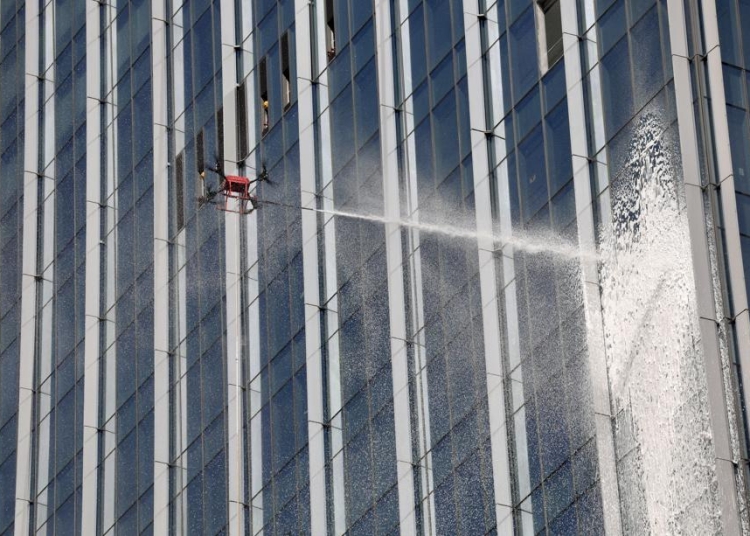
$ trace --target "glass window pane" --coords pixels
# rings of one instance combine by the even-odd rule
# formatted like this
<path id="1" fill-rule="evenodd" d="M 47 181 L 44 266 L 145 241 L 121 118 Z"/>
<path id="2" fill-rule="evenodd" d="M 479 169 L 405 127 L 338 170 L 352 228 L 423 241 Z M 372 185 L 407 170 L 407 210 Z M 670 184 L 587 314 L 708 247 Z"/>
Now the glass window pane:
<path id="1" fill-rule="evenodd" d="M 537 44 L 533 9 L 528 9 L 524 15 L 520 17 L 518 21 L 511 26 L 510 31 L 511 75 L 513 82 L 513 101 L 517 101 L 529 90 L 538 77 Z"/>
<path id="2" fill-rule="evenodd" d="M 544 152 L 542 130 L 541 125 L 533 130 L 526 140 L 519 144 L 519 169 L 522 205 L 524 215 L 527 221 L 532 216 L 547 202 L 548 194 L 545 169 Z"/>
<path id="3" fill-rule="evenodd" d="M 631 87 L 630 73 L 629 50 L 627 39 L 623 39 L 601 60 L 602 80 L 607 138 L 611 137 L 631 118 L 633 98 Z"/>

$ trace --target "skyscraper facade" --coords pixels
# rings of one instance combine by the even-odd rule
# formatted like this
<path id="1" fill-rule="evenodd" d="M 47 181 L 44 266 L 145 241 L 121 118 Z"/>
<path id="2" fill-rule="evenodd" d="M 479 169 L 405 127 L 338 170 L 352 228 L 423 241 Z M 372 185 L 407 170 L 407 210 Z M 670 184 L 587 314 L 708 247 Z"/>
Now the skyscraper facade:
<path id="1" fill-rule="evenodd" d="M 83 0 L 0 1 L 0 535 L 53 534 L 750 534 L 747 405 L 750 387 L 750 318 L 746 272 L 750 268 L 750 7 L 744 0 Z"/>

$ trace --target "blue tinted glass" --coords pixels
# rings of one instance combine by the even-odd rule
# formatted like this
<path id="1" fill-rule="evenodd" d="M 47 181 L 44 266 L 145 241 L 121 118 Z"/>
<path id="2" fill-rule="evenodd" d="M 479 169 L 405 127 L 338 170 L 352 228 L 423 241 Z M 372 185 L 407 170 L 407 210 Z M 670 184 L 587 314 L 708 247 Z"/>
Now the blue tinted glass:
<path id="1" fill-rule="evenodd" d="M 750 157 L 750 146 L 747 142 L 750 137 L 748 129 L 749 124 L 747 113 L 743 110 L 731 106 L 727 106 L 727 110 L 728 122 L 734 172 L 735 184 L 735 189 L 741 192 L 750 194 Z"/>
<path id="2" fill-rule="evenodd" d="M 373 6 L 371 0 L 363 0 L 351 3 L 352 13 L 352 32 L 356 33 L 365 22 L 373 13 Z"/>
<path id="3" fill-rule="evenodd" d="M 457 525 L 458 520 L 460 519 L 456 511 L 453 478 L 448 478 L 444 484 L 435 489 L 435 495 L 436 525 L 438 534 L 458 534 L 459 532 Z"/>
<path id="4" fill-rule="evenodd" d="M 457 63 L 457 71 L 456 78 L 459 79 L 466 75 L 467 71 L 465 46 L 465 42 L 462 38 L 457 44 L 455 48 L 455 52 Z"/>
<path id="5" fill-rule="evenodd" d="M 575 218 L 575 197 L 574 193 L 573 182 L 571 182 L 552 198 L 551 204 L 553 223 L 556 230 L 563 231 Z"/>
<path id="6" fill-rule="evenodd" d="M 565 84 L 565 76 L 564 61 L 558 61 L 545 75 L 542 81 L 544 93 L 544 108 L 545 112 L 549 112 L 565 95 L 566 91 Z"/>
<path id="7" fill-rule="evenodd" d="M 740 233 L 741 233 L 750 237 L 750 196 L 737 193 L 736 197 L 738 218 L 739 222 Z"/>
<path id="8" fill-rule="evenodd" d="M 596 0 L 596 13 L 601 14 L 605 12 L 613 3 L 613 2 L 617 1 L 624 4 L 624 0 Z"/>
<path id="9" fill-rule="evenodd" d="M 430 76 L 431 81 L 433 102 L 439 102 L 442 98 L 453 86 L 453 57 L 450 53 L 432 72 Z"/>
<path id="10" fill-rule="evenodd" d="M 258 53 L 260 57 L 265 56 L 270 49 L 278 40 L 278 30 L 277 11 L 274 2 L 274 7 L 266 17 L 261 20 L 258 26 L 260 41 L 260 49 Z M 198 30 L 198 24 L 202 23 L 199 21 L 196 25 L 196 33 Z"/>
<path id="11" fill-rule="evenodd" d="M 537 126 L 532 132 L 518 147 L 519 159 L 519 181 L 524 215 L 527 220 L 537 212 L 548 200 L 548 195 L 545 168 L 544 147 L 541 126 Z"/>
<path id="12" fill-rule="evenodd" d="M 600 18 L 599 25 L 600 54 L 603 55 L 624 35 L 626 30 L 625 11 L 625 2 L 621 0 Z"/>
<path id="13" fill-rule="evenodd" d="M 335 97 L 351 80 L 350 47 L 346 46 L 338 51 L 336 55 L 329 64 L 329 70 L 331 77 L 331 96 Z"/>
<path id="14" fill-rule="evenodd" d="M 664 78 L 659 31 L 659 21 L 655 7 L 634 27 L 632 33 L 633 51 L 634 57 L 639 59 L 633 63 L 634 73 L 634 85 L 636 89 L 635 102 L 635 108 L 638 109 L 644 105 L 657 93 L 664 83 Z"/>
<path id="15" fill-rule="evenodd" d="M 744 54 L 744 65 L 746 69 L 750 69 L 750 0 L 739 0 L 739 6 L 741 21 L 741 26 L 740 24 L 742 39 L 742 43 Z M 723 47 L 722 49 L 722 55 L 723 53 Z"/>
<path id="16" fill-rule="evenodd" d="M 423 82 L 420 86 L 416 88 L 413 94 L 414 120 L 418 124 L 428 114 L 430 109 L 429 88 L 427 82 Z"/>
<path id="17" fill-rule="evenodd" d="M 554 195 L 568 180 L 572 175 L 572 163 L 570 153 L 570 131 L 568 121 L 568 113 L 567 102 L 565 101 L 546 116 L 545 131 L 548 159 L 551 194 Z"/>
<path id="18" fill-rule="evenodd" d="M 474 455 L 465 462 L 456 472 L 456 484 L 458 488 L 459 506 L 461 517 L 461 534 L 485 534 L 485 506 L 482 493 L 482 486 L 478 485 L 481 480 L 481 470 L 479 457 Z"/>
<path id="19" fill-rule="evenodd" d="M 349 18 L 348 7 L 350 2 L 338 0 L 333 2 L 333 6 L 335 15 L 335 35 L 337 44 L 337 48 L 341 46 L 348 41 L 350 37 L 349 30 Z"/>
<path id="20" fill-rule="evenodd" d="M 379 123 L 379 114 L 375 60 L 373 59 L 355 78 L 354 86 L 355 92 L 355 103 L 358 145 L 361 147 L 372 135 L 377 130 Z"/>
<path id="21" fill-rule="evenodd" d="M 118 73 L 123 73 L 129 68 L 130 52 L 130 23 L 129 10 L 128 6 L 124 6 L 119 12 L 117 18 L 117 39 Z"/>
<path id="22" fill-rule="evenodd" d="M 332 152 L 334 156 L 334 172 L 336 172 L 354 155 L 354 139 L 351 135 L 351 127 L 353 123 L 353 116 L 351 87 L 349 86 L 331 103 L 332 111 Z"/>
<path id="23" fill-rule="evenodd" d="M 723 65 L 723 70 L 725 86 L 725 93 L 726 103 L 741 108 L 745 108 L 744 102 L 745 92 L 743 88 L 743 83 L 744 73 L 742 69 L 732 67 L 727 65 Z"/>
<path id="24" fill-rule="evenodd" d="M 513 100 L 518 101 L 531 87 L 536 80 L 538 75 L 536 35 L 533 10 L 529 9 L 518 21 L 511 26 L 510 32 L 511 74 L 513 81 Z"/>
<path id="25" fill-rule="evenodd" d="M 509 0 L 508 5 L 508 12 L 509 22 L 513 23 L 524 10 L 531 4 L 531 0 Z M 503 5 L 499 5 L 499 9 L 503 9 Z M 505 28 L 501 27 L 501 31 Z"/>
<path id="26" fill-rule="evenodd" d="M 146 0 L 133 0 L 132 4 L 131 21 L 131 28 L 133 44 L 133 58 L 138 57 L 148 45 L 150 39 L 151 21 L 151 3 Z M 211 34 L 209 28 L 209 39 Z"/>
<path id="27" fill-rule="evenodd" d="M 411 61 L 413 85 L 418 85 L 426 75 L 427 71 L 427 66 L 425 40 L 424 19 L 422 6 L 420 5 L 412 14 L 409 19 L 409 25 L 411 52 Z"/>
<path id="28" fill-rule="evenodd" d="M 449 0 L 426 0 L 427 12 L 428 44 L 428 48 L 430 52 L 430 66 L 434 68 L 450 49 L 452 43 L 450 38 L 451 34 L 451 24 L 450 5 Z"/>
<path id="29" fill-rule="evenodd" d="M 517 135 L 518 139 L 523 139 L 528 132 L 541 121 L 541 115 L 539 94 L 538 85 L 516 106 L 516 119 L 515 123 L 518 131 Z"/>
<path id="30" fill-rule="evenodd" d="M 432 156 L 433 154 L 431 138 L 431 123 L 429 118 L 416 127 L 415 134 L 417 165 L 417 175 L 420 192 L 424 192 L 431 191 L 434 187 L 434 181 Z"/>
<path id="31" fill-rule="evenodd" d="M 366 62 L 367 62 L 375 55 L 373 33 L 374 25 L 371 19 L 359 33 L 355 35 L 352 41 L 354 54 L 354 73 L 358 72 Z"/>
<path id="32" fill-rule="evenodd" d="M 470 116 L 468 94 L 468 89 L 467 78 L 462 78 L 457 85 L 459 132 L 461 147 L 461 154 L 462 158 L 467 156 L 471 151 L 471 143 Z"/>
<path id="33" fill-rule="evenodd" d="M 435 107 L 433 114 L 435 123 L 434 128 L 435 135 L 436 163 L 436 178 L 439 180 L 444 177 L 453 169 L 457 166 L 460 160 L 460 156 L 456 146 L 456 141 L 458 137 L 456 117 L 456 105 L 453 92 L 452 90 L 440 104 Z"/>
<path id="34" fill-rule="evenodd" d="M 651 6 L 655 5 L 655 0 L 630 0 L 629 3 L 630 7 L 631 21 L 637 21 Z"/>
<path id="35" fill-rule="evenodd" d="M 716 7 L 718 19 L 722 61 L 740 66 L 739 41 L 738 43 L 736 24 L 739 17 L 736 8 L 735 0 L 716 0 Z"/>
<path id="36" fill-rule="evenodd" d="M 549 518 L 555 518 L 561 512 L 570 505 L 573 499 L 573 484 L 570 463 L 565 463 L 561 468 L 548 479 L 545 486 L 546 506 L 547 514 Z"/>
<path id="37" fill-rule="evenodd" d="M 610 137 L 629 120 L 632 114 L 632 104 L 633 98 L 631 89 L 629 55 L 627 39 L 623 39 L 601 60 L 603 95 L 607 137 Z"/>
<path id="38" fill-rule="evenodd" d="M 213 77 L 214 72 L 213 65 L 213 60 L 211 12 L 208 9 L 199 19 L 195 25 L 193 35 L 195 74 L 196 91 L 202 89 Z"/>
<path id="39" fill-rule="evenodd" d="M 504 107 L 503 114 L 508 114 L 512 108 L 513 102 L 511 91 L 511 79 L 509 63 L 509 55 L 507 34 L 503 34 L 500 39 L 500 68 L 502 81 L 503 103 Z"/>

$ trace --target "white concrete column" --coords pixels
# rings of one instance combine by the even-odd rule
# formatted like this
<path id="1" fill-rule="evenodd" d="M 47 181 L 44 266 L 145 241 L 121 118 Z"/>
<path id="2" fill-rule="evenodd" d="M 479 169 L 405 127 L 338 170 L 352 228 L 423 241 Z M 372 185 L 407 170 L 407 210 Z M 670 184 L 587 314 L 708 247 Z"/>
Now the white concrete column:
<path id="1" fill-rule="evenodd" d="M 154 187 L 154 312 L 154 415 L 154 534 L 167 534 L 169 530 L 170 425 L 169 330 L 171 312 L 169 290 L 169 230 L 168 213 L 169 193 L 168 186 L 170 177 L 168 143 L 169 118 L 167 105 L 168 99 L 167 71 L 169 66 L 167 58 L 167 45 L 168 17 L 165 0 L 152 0 L 152 55 Z"/>
<path id="2" fill-rule="evenodd" d="M 716 4 L 709 2 L 700 2 L 704 43 L 712 119 L 715 160 L 717 168 L 722 219 L 724 227 L 723 244 L 729 281 L 727 282 L 732 291 L 731 304 L 736 336 L 736 356 L 739 366 L 743 387 L 741 392 L 735 391 L 734 370 L 730 353 L 725 349 L 733 343 L 727 339 L 720 344 L 721 372 L 717 362 L 713 367 L 707 364 L 707 374 L 711 404 L 717 413 L 723 402 L 726 406 L 724 415 L 712 415 L 712 424 L 721 428 L 728 426 L 730 458 L 725 458 L 717 451 L 717 476 L 720 481 L 725 481 L 721 491 L 728 491 L 728 483 L 733 479 L 736 486 L 735 497 L 722 496 L 721 504 L 724 528 L 727 532 L 739 530 L 745 531 L 750 524 L 747 506 L 748 483 L 745 473 L 736 467 L 742 460 L 741 409 L 750 398 L 750 315 L 748 311 L 747 284 L 744 271 L 729 134 Z M 721 303 L 721 295 L 718 300 L 716 313 L 723 325 L 728 319 L 723 318 L 730 305 Z M 718 329 L 720 338 L 731 338 L 722 324 Z M 709 252 L 716 252 L 716 248 L 709 246 Z M 718 272 L 718 267 L 711 267 Z"/>
<path id="3" fill-rule="evenodd" d="M 416 445 L 419 459 L 414 461 L 419 470 L 419 494 L 421 525 L 424 534 L 435 534 L 435 506 L 429 395 L 423 291 L 424 283 L 422 272 L 420 241 L 420 231 L 410 227 L 406 232 L 407 268 L 411 285 L 409 296 L 403 298 L 409 300 L 410 310 L 409 321 L 413 354 L 412 372 L 414 380 L 412 402 L 414 406 L 412 415 L 416 417 L 416 422 L 412 422 L 412 430 L 416 431 L 416 437 L 412 438 Z M 399 80 L 402 93 L 400 106 L 403 125 L 403 139 L 397 140 L 401 146 L 403 165 L 404 205 L 407 219 L 418 222 L 420 217 L 417 170 L 412 73 L 411 48 L 408 0 L 399 0 L 396 6 L 397 59 L 400 66 Z M 395 420 L 407 415 L 394 415 Z"/>
<path id="4" fill-rule="evenodd" d="M 100 368 L 103 374 L 104 386 L 99 390 L 103 397 L 100 402 L 103 413 L 99 418 L 102 424 L 100 440 L 103 444 L 102 459 L 103 468 L 101 481 L 96 482 L 101 489 L 101 504 L 97 506 L 101 516 L 100 529 L 106 533 L 115 524 L 116 468 L 116 379 L 117 374 L 116 357 L 116 314 L 117 226 L 117 138 L 116 134 L 117 96 L 114 84 L 117 79 L 117 34 L 114 22 L 117 12 L 113 5 L 102 5 L 105 21 L 103 31 L 105 67 L 101 74 L 105 88 L 103 113 L 104 117 L 104 156 L 102 180 L 104 188 L 103 212 L 104 226 L 103 246 L 104 254 L 102 269 L 104 274 L 102 323 L 99 330 L 103 330 L 104 352 L 100 357 L 103 362 Z"/>
<path id="5" fill-rule="evenodd" d="M 508 533 L 513 530 L 513 504 L 510 486 L 511 477 L 509 463 L 508 435 L 505 414 L 506 403 L 503 382 L 502 352 L 496 271 L 495 244 L 491 237 L 494 233 L 491 200 L 493 171 L 490 167 L 490 151 L 494 151 L 494 160 L 500 163 L 504 158 L 505 125 L 500 120 L 503 98 L 498 44 L 499 30 L 494 16 L 478 17 L 480 8 L 478 0 L 470 0 L 465 3 L 464 22 L 466 41 L 467 80 L 468 84 L 475 208 L 483 325 L 485 368 L 486 374 L 496 520 L 498 533 Z M 485 74 L 480 24 L 486 24 L 493 69 Z M 501 205 L 508 204 L 507 174 L 498 180 Z M 501 209 L 503 234 L 511 235 L 510 211 Z M 512 248 L 504 248 L 504 269 L 513 275 Z M 488 95 L 485 91 L 485 77 L 490 77 L 490 87 L 497 90 Z M 487 109 L 488 103 L 492 112 L 492 125 L 487 125 Z"/>
<path id="6" fill-rule="evenodd" d="M 54 49 L 55 29 L 55 4 L 49 1 L 42 9 L 40 16 L 41 31 L 44 36 L 45 49 L 41 52 L 40 79 L 42 83 L 42 129 L 40 136 L 41 155 L 39 192 L 41 196 L 39 224 L 37 271 L 39 275 L 37 290 L 37 343 L 35 359 L 36 365 L 34 384 L 36 391 L 36 413 L 33 418 L 36 436 L 35 460 L 36 464 L 31 487 L 35 501 L 33 507 L 35 519 L 30 522 L 39 529 L 47 519 L 48 507 L 53 498 L 47 486 L 50 479 L 50 457 L 54 448 L 51 443 L 53 422 L 50 417 L 53 401 L 55 380 L 51 377 L 55 366 L 53 343 L 55 308 L 54 268 L 55 252 L 55 127 L 55 53 Z"/>
<path id="7" fill-rule="evenodd" d="M 264 517 L 263 510 L 263 458 L 262 453 L 263 441 L 261 365 L 260 340 L 259 271 L 257 213 L 253 212 L 243 217 L 245 256 L 243 270 L 243 285 L 247 297 L 246 312 L 247 355 L 245 357 L 248 376 L 242 380 L 246 390 L 247 410 L 244 420 L 247 424 L 247 443 L 244 448 L 249 454 L 245 469 L 245 478 L 247 479 L 250 497 L 245 500 L 249 503 L 250 527 L 251 535 L 263 534 Z M 248 129 L 246 133 L 250 152 L 246 162 L 254 164 L 257 160 L 256 147 L 256 105 L 258 101 L 255 95 L 254 18 L 252 3 L 246 3 L 242 6 L 241 21 L 241 44 L 242 64 L 247 73 L 240 73 L 245 82 L 245 123 Z M 255 192 L 255 184 L 251 190 Z M 240 116 L 235 119 L 240 122 Z"/>
<path id="8" fill-rule="evenodd" d="M 303 273 L 305 312 L 305 333 L 307 385 L 310 497 L 310 531 L 314 534 L 324 534 L 327 530 L 327 503 L 326 480 L 324 390 L 320 312 L 321 307 L 319 290 L 320 270 L 318 263 L 318 235 L 317 212 L 304 209 L 316 207 L 316 188 L 315 119 L 313 105 L 314 95 L 312 61 L 307 61 L 314 46 L 311 24 L 314 6 L 306 0 L 295 0 L 296 28 L 297 83 L 298 101 L 300 162 L 310 171 L 301 174 L 300 182 L 301 194 Z"/>
<path id="9" fill-rule="evenodd" d="M 398 156 L 398 142 L 396 116 L 394 59 L 392 51 L 391 10 L 389 1 L 377 0 L 375 8 L 375 26 L 380 126 L 381 162 L 383 181 L 386 252 L 392 377 L 393 391 L 399 515 L 401 534 L 408 535 L 416 534 L 416 524 L 414 478 L 415 461 L 412 455 L 411 411 L 409 385 L 408 338 L 406 327 L 405 291 L 403 273 L 404 269 L 402 253 L 402 227 L 397 223 L 401 218 L 401 209 Z"/>
<path id="10" fill-rule="evenodd" d="M 694 112 L 690 62 L 688 49 L 684 3 L 678 0 L 668 0 L 668 9 L 672 68 L 673 68 L 687 217 L 691 245 L 696 301 L 708 389 L 708 398 L 719 491 L 718 496 L 721 513 L 722 534 L 741 534 L 734 462 L 732 454 L 725 389 L 732 389 L 731 385 L 724 387 L 722 373 L 722 353 L 717 326 L 717 314 L 713 280 L 713 269 L 706 226 L 707 218 Z M 711 91 L 714 120 L 718 120 L 717 157 L 722 183 L 722 201 L 728 201 L 729 212 L 728 217 L 730 227 L 727 233 L 727 252 L 729 256 L 730 279 L 737 279 L 736 271 L 741 263 L 733 184 L 726 118 L 715 12 L 714 5 L 710 18 L 706 20 L 708 29 L 706 46 L 710 56 L 709 65 L 713 62 Z M 734 290 L 741 308 L 744 300 L 745 315 L 748 314 L 743 284 Z"/>
<path id="11" fill-rule="evenodd" d="M 343 410 L 341 384 L 340 343 L 336 230 L 335 219 L 331 214 L 322 214 L 322 239 L 325 258 L 319 260 L 322 267 L 322 293 L 320 300 L 328 339 L 323 342 L 326 349 L 326 391 L 328 410 L 326 417 L 328 438 L 330 445 L 330 473 L 329 492 L 331 496 L 333 533 L 337 535 L 344 534 L 347 530 L 346 507 L 346 489 L 343 430 Z M 317 159 L 320 189 L 316 194 L 324 210 L 331 211 L 335 210 L 333 178 L 330 94 L 330 72 L 327 68 L 328 60 L 326 47 L 325 2 L 317 2 L 315 6 L 315 33 L 312 38 L 311 59 L 317 66 L 317 71 L 311 73 L 317 84 L 314 107 L 319 111 L 314 123 L 318 136 L 318 148 Z M 307 58 L 297 56 L 298 71 L 300 62 Z"/>
<path id="12" fill-rule="evenodd" d="M 186 232 L 183 227 L 178 233 L 172 245 L 173 269 L 169 278 L 173 278 L 171 312 L 177 317 L 171 322 L 174 327 L 172 344 L 176 344 L 176 352 L 170 356 L 172 363 L 172 375 L 170 380 L 173 391 L 169 412 L 173 431 L 171 457 L 173 476 L 173 496 L 169 497 L 173 505 L 170 523 L 177 535 L 187 531 L 188 521 L 188 505 L 185 491 L 188 473 L 187 438 L 187 409 L 188 405 L 187 370 L 187 323 L 186 319 L 187 305 Z M 169 89 L 173 107 L 173 139 L 175 155 L 181 154 L 185 147 L 185 133 L 184 40 L 184 5 L 181 0 L 172 1 L 172 9 L 170 25 L 172 48 L 170 52 L 172 59 L 172 85 Z M 188 204 L 191 200 L 188 193 L 183 202 Z M 190 171 L 183 166 L 183 173 L 186 177 Z"/>
<path id="13" fill-rule="evenodd" d="M 97 530 L 99 486 L 98 473 L 99 468 L 100 404 L 99 396 L 101 371 L 100 356 L 101 280 L 102 272 L 101 260 L 102 256 L 101 218 L 103 201 L 101 197 L 102 163 L 102 142 L 101 121 L 104 96 L 101 91 L 102 75 L 100 68 L 102 38 L 100 19 L 103 8 L 97 0 L 86 0 L 86 7 L 86 231 L 86 245 L 85 276 L 86 280 L 84 313 L 85 318 L 84 361 L 83 468 L 81 521 L 83 534 L 94 534 Z"/>
<path id="14" fill-rule="evenodd" d="M 242 202 L 232 200 L 234 212 L 225 212 L 226 298 L 227 344 L 226 348 L 227 378 L 227 430 L 228 444 L 227 463 L 228 469 L 229 535 L 243 535 L 245 528 L 245 506 L 248 501 L 245 495 L 245 448 L 243 431 L 245 394 L 242 362 L 243 332 L 241 304 L 243 273 L 241 253 L 241 227 L 246 216 L 240 212 Z M 224 162 L 223 169 L 230 174 L 238 173 L 237 152 L 237 108 L 236 89 L 239 84 L 236 47 L 240 45 L 241 36 L 236 33 L 235 0 L 221 0 L 221 41 Z"/>
<path id="15" fill-rule="evenodd" d="M 41 82 L 39 78 L 40 44 L 39 39 L 27 39 L 25 46 L 25 61 L 24 162 L 23 239 L 21 289 L 21 316 L 18 417 L 16 467 L 16 492 L 14 534 L 18 536 L 26 536 L 31 529 L 30 508 L 33 499 L 31 485 L 32 441 L 34 394 L 34 373 L 36 356 L 35 345 L 36 339 L 37 267 L 37 239 L 39 163 L 38 153 L 40 140 L 39 126 L 40 110 L 38 106 Z M 39 4 L 33 2 L 25 7 L 25 26 L 27 35 L 36 36 L 41 32 Z"/>

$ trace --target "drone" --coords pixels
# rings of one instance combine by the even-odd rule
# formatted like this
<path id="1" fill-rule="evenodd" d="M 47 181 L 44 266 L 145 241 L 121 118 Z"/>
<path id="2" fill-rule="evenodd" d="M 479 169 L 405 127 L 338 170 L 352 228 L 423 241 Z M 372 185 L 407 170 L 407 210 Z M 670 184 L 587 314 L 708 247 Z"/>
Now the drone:
<path id="1" fill-rule="evenodd" d="M 260 173 L 253 179 L 243 176 L 227 175 L 223 172 L 220 159 L 215 156 L 215 166 L 206 166 L 206 169 L 218 175 L 220 180 L 217 189 L 213 188 L 205 183 L 205 170 L 199 172 L 204 194 L 197 198 L 200 207 L 206 204 L 216 204 L 220 210 L 242 214 L 248 214 L 259 208 L 259 202 L 257 196 L 250 193 L 250 185 L 259 182 L 270 182 L 266 168 L 264 163 Z M 239 209 L 234 211 L 230 206 L 230 199 L 238 199 Z M 214 199 L 220 194 L 224 197 L 223 203 Z"/>

